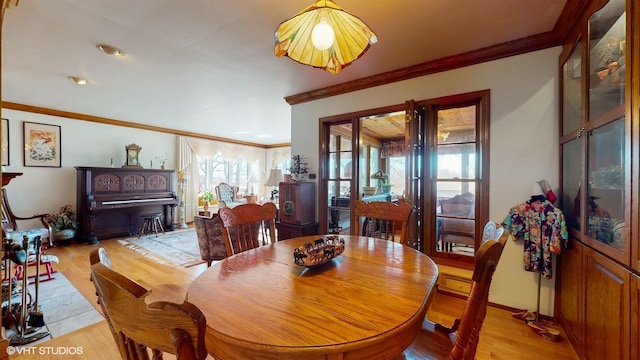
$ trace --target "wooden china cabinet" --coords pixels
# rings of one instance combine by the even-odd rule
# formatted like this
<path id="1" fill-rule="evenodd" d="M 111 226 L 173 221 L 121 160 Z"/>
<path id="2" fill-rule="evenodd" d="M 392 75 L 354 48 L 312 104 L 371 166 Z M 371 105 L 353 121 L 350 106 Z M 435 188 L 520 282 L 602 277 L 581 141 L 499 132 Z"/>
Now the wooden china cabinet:
<path id="1" fill-rule="evenodd" d="M 570 247 L 558 257 L 558 273 L 556 285 L 556 315 L 566 335 L 581 358 L 598 359 L 638 359 L 640 355 L 638 341 L 640 255 L 638 235 L 639 225 L 639 126 L 640 86 L 639 47 L 640 5 L 636 0 L 599 0 L 586 2 L 573 29 L 568 33 L 560 58 L 560 87 L 562 94 L 560 121 L 561 206 L 566 218 L 571 237 Z"/>

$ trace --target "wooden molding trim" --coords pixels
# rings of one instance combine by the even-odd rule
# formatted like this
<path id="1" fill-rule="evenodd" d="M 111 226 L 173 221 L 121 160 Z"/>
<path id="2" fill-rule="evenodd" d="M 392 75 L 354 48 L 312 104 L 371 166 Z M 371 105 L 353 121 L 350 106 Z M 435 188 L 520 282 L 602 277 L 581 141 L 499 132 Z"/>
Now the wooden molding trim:
<path id="1" fill-rule="evenodd" d="M 108 118 L 70 112 L 47 108 L 28 105 L 10 102 L 0 101 L 1 108 L 47 115 L 92 122 L 110 125 L 126 127 L 184 136 L 224 142 L 267 149 L 271 148 L 288 147 L 291 143 L 273 144 L 269 145 L 247 142 L 191 132 L 149 125 L 141 124 Z"/>
<path id="2" fill-rule="evenodd" d="M 286 103 L 293 105 L 347 93 L 395 82 L 454 69 L 543 49 L 555 46 L 560 44 L 560 36 L 552 31 L 512 41 L 442 58 L 411 66 L 347 82 L 307 92 L 285 97 Z"/>

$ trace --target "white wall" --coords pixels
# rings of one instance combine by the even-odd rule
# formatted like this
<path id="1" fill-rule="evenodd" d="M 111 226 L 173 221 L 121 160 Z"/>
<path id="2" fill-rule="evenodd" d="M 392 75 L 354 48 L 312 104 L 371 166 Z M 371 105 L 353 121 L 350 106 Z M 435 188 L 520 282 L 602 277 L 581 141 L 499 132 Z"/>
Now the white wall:
<path id="1" fill-rule="evenodd" d="M 175 169 L 177 143 L 175 135 L 157 132 L 115 126 L 19 111 L 2 109 L 2 117 L 9 120 L 10 163 L 5 172 L 20 172 L 24 174 L 16 178 L 6 187 L 10 204 L 14 213 L 19 216 L 27 217 L 37 213 L 47 213 L 57 211 L 60 206 L 70 204 L 76 207 L 76 166 L 101 166 L 108 167 L 112 157 L 116 168 L 122 166 L 125 161 L 125 146 L 132 143 L 138 144 L 142 149 L 139 156 L 140 165 L 148 169 L 153 161 L 153 168 L 160 169 L 160 164 L 155 157 L 167 155 L 166 169 Z M 61 168 L 31 167 L 24 167 L 23 138 L 23 121 L 61 126 Z M 31 223 L 22 220 L 18 225 L 24 229 Z M 32 224 L 39 225 L 37 220 Z"/>
<path id="2" fill-rule="evenodd" d="M 305 155 L 308 159 L 311 172 L 318 173 L 319 155 L 319 118 L 334 115 L 403 103 L 408 99 L 423 100 L 490 88 L 490 219 L 499 222 L 503 221 L 511 207 L 528 200 L 531 188 L 535 181 L 547 179 L 555 190 L 558 186 L 559 179 L 558 116 L 558 61 L 560 47 L 535 52 L 399 82 L 292 106 L 292 144 L 291 153 Z M 523 245 L 521 241 L 508 241 L 493 280 L 490 296 L 492 302 L 519 309 L 536 309 L 537 289 L 537 274 L 524 271 L 522 267 Z M 542 280 L 540 313 L 548 315 L 553 314 L 553 292 L 555 279 Z"/>

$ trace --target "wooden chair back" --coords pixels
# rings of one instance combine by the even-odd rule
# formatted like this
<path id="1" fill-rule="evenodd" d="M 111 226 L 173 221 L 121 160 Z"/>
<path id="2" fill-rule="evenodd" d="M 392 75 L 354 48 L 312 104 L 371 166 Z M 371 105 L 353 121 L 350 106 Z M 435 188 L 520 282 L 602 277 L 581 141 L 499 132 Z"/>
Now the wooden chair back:
<path id="1" fill-rule="evenodd" d="M 486 315 L 490 285 L 493 276 L 509 234 L 506 230 L 490 220 L 484 227 L 483 240 L 476 255 L 470 292 L 461 317 L 455 321 L 453 327 L 446 327 L 439 324 L 435 324 L 425 319 L 421 332 L 411 346 L 407 348 L 400 359 L 440 359 L 444 358 L 455 359 L 474 359 L 476 352 L 481 328 Z"/>
<path id="2" fill-rule="evenodd" d="M 274 203 L 269 202 L 262 205 L 254 204 L 243 204 L 230 208 L 228 207 L 220 208 L 218 214 L 224 226 L 223 230 L 228 256 L 258 247 L 265 244 L 277 241 L 277 237 L 275 231 L 275 225 L 277 209 Z"/>
<path id="3" fill-rule="evenodd" d="M 104 311 L 123 359 L 149 359 L 148 349 L 151 349 L 153 359 L 161 359 L 163 352 L 175 355 L 177 359 L 205 359 L 207 355 L 205 343 L 206 320 L 201 311 L 194 305 L 186 301 L 181 304 L 159 301 L 147 305 L 145 299 L 151 292 L 129 278 L 115 271 L 109 266 L 110 262 L 104 250 L 97 249 L 90 255 L 91 267 L 91 279 L 96 287 L 99 303 Z"/>
<path id="4" fill-rule="evenodd" d="M 409 203 L 396 204 L 389 202 L 371 202 L 367 203 L 358 199 L 352 206 L 352 227 L 354 235 L 359 235 L 378 238 L 393 241 L 396 233 L 400 232 L 399 241 L 402 245 L 407 243 L 407 234 L 408 222 L 412 212 L 412 207 Z"/>

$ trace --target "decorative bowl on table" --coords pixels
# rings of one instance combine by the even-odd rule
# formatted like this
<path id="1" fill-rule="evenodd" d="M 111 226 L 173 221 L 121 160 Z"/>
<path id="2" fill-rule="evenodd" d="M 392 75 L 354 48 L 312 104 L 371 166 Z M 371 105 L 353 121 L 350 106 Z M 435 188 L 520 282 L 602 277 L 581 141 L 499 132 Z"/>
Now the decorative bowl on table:
<path id="1" fill-rule="evenodd" d="M 345 240 L 337 235 L 327 235 L 312 242 L 308 242 L 302 246 L 295 248 L 293 253 L 294 257 L 294 262 L 298 265 L 310 268 L 320 266 L 327 263 L 345 251 Z"/>

